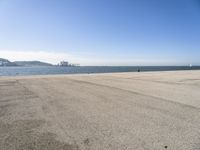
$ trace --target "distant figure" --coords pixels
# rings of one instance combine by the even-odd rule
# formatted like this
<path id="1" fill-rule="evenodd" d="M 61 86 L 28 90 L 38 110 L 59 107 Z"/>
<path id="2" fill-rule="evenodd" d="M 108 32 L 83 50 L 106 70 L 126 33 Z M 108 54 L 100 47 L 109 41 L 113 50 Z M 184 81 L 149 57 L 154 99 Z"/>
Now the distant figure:
<path id="1" fill-rule="evenodd" d="M 140 69 L 138 68 L 137 72 L 140 72 Z"/>

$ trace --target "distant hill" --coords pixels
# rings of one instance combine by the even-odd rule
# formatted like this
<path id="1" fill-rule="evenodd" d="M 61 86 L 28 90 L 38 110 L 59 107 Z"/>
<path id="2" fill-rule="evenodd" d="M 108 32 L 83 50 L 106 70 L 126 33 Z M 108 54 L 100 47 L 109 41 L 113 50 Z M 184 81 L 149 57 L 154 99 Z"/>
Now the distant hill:
<path id="1" fill-rule="evenodd" d="M 19 66 L 52 66 L 52 64 L 44 62 L 36 61 L 15 61 L 14 63 L 18 65 Z"/>
<path id="2" fill-rule="evenodd" d="M 0 58 L 0 66 L 18 66 L 16 63 L 12 62 L 10 62 L 10 61 L 6 59 Z"/>
<path id="3" fill-rule="evenodd" d="M 7 59 L 1 58 L 0 59 L 0 66 L 54 66 L 52 64 L 44 62 L 36 61 L 16 61 L 12 62 Z"/>

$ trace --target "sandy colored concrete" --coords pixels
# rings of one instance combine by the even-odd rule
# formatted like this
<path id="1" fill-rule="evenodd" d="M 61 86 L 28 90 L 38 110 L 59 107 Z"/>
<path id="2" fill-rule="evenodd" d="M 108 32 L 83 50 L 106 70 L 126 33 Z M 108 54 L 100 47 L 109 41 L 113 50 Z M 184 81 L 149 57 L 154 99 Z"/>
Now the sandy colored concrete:
<path id="1" fill-rule="evenodd" d="M 17 77 L 0 77 L 0 150 L 163 150 L 167 149 L 172 150 L 200 150 L 200 71 L 178 71 L 176 72 L 154 72 L 102 74 L 74 75 L 39 76 Z"/>

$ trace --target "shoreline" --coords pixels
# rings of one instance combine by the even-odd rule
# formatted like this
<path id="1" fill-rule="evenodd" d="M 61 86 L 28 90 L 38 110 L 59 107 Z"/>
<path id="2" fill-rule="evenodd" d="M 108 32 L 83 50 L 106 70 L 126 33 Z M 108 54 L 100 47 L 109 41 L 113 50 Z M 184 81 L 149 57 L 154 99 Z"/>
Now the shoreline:
<path id="1" fill-rule="evenodd" d="M 192 68 L 185 66 L 142 66 L 138 67 L 134 66 L 126 66 L 122 67 L 118 66 L 106 66 L 108 67 L 100 66 L 96 67 L 92 66 L 89 67 L 87 66 L 83 67 L 27 67 L 4 67 L 0 68 L 0 77 L 3 76 L 19 76 L 38 75 L 55 75 L 64 74 L 62 75 L 69 74 L 73 75 L 76 74 L 88 74 L 115 73 L 120 73 L 127 72 L 125 73 L 134 72 L 151 72 L 170 71 L 184 71 L 191 70 L 189 71 L 196 70 L 200 70 L 200 66 L 196 66 Z"/>
<path id="2" fill-rule="evenodd" d="M 43 74 L 27 75 L 13 75 L 1 76 L 0 74 L 0 79 L 3 78 L 25 78 L 42 77 L 54 77 L 71 76 L 80 76 L 95 75 L 93 76 L 98 75 L 106 75 L 123 74 L 148 74 L 161 73 L 180 72 L 180 73 L 183 72 L 183 73 L 186 72 L 200 72 L 200 70 L 165 70 L 163 71 L 144 71 L 136 72 L 138 71 L 130 72 L 110 72 L 94 73 L 74 73 L 58 74 Z"/>

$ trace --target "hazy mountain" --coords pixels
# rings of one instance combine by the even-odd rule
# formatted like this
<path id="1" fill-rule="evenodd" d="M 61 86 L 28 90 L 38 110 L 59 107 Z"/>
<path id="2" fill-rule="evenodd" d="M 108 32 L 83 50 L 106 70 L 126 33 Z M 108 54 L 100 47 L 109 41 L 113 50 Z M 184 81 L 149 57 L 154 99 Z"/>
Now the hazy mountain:
<path id="1" fill-rule="evenodd" d="M 12 62 L 7 59 L 1 58 L 0 59 L 0 66 L 52 66 L 52 64 L 44 62 L 36 61 L 16 61 Z"/>
<path id="2" fill-rule="evenodd" d="M 13 62 L 10 62 L 10 61 L 6 59 L 0 58 L 0 66 L 17 66 L 17 64 Z"/>
<path id="3" fill-rule="evenodd" d="M 18 65 L 19 66 L 52 66 L 52 64 L 44 62 L 36 61 L 15 61 L 14 63 Z"/>

